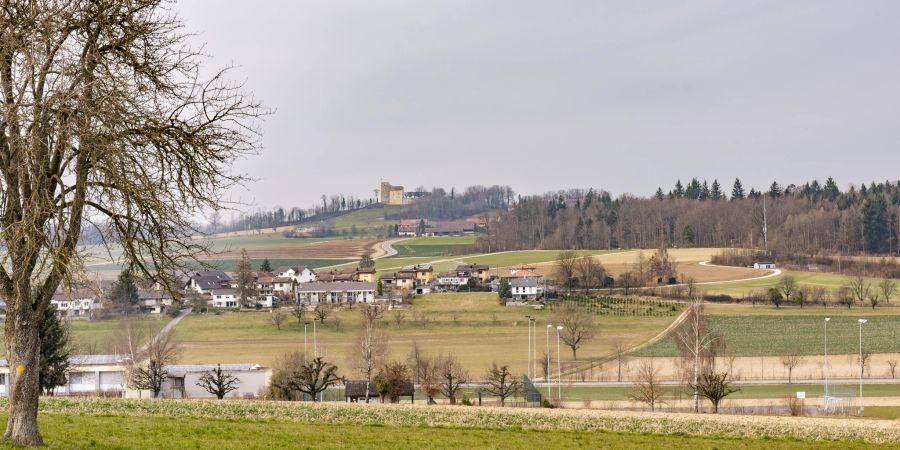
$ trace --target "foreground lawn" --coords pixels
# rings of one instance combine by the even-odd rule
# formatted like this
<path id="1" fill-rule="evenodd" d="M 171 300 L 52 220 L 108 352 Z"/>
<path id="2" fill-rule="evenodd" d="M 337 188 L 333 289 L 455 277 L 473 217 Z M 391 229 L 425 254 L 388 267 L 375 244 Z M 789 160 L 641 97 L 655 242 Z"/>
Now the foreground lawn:
<path id="1" fill-rule="evenodd" d="M 201 448 L 234 449 L 257 448 L 362 449 L 436 448 L 447 449 L 500 448 L 652 448 L 685 449 L 739 448 L 748 449 L 784 449 L 809 448 L 810 442 L 782 439 L 742 439 L 707 436 L 636 434 L 595 431 L 583 432 L 556 430 L 508 430 L 444 427 L 329 424 L 302 424 L 274 421 L 222 420 L 189 418 L 92 416 L 54 413 L 41 415 L 39 423 L 48 448 L 135 448 L 150 449 Z M 873 445 L 856 442 L 815 442 L 816 448 L 869 448 Z"/>
<path id="2" fill-rule="evenodd" d="M 793 384 L 739 385 L 740 390 L 728 396 L 726 400 L 745 399 L 779 399 L 789 396 L 794 396 L 797 391 L 805 391 L 810 405 L 819 402 L 824 393 L 824 388 L 822 384 L 805 384 L 795 383 Z M 628 394 L 634 389 L 630 386 L 601 386 L 569 387 L 563 386 L 563 395 L 566 400 L 574 401 L 581 400 L 622 401 L 629 400 Z M 866 384 L 864 388 L 866 397 L 900 397 L 900 383 L 896 384 Z M 681 395 L 677 395 L 676 386 L 664 386 L 663 391 L 663 400 L 682 399 L 690 395 L 687 388 L 681 387 Z M 838 387 L 853 390 L 856 386 L 846 383 L 838 384 L 833 382 L 832 387 Z M 885 418 L 889 412 L 884 412 L 883 415 L 875 416 L 874 412 L 866 416 Z M 900 405 L 894 413 L 900 415 Z M 868 414 L 870 407 L 865 407 Z"/>
<path id="3" fill-rule="evenodd" d="M 336 403 L 319 404 L 257 401 L 139 400 L 58 397 L 41 399 L 39 420 L 48 443 L 53 447 L 150 448 L 530 448 L 806 448 L 861 448 L 879 443 L 894 444 L 900 440 L 900 429 L 885 420 L 626 412 L 474 407 L 375 405 Z M 6 409 L 7 401 L 1 400 L 0 408 Z"/>

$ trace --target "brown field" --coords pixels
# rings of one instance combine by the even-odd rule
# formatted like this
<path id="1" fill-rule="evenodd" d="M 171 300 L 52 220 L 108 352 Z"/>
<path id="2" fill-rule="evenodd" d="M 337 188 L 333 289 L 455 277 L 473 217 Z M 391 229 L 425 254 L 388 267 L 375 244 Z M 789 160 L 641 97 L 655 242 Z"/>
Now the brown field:
<path id="1" fill-rule="evenodd" d="M 248 256 L 252 259 L 268 258 L 273 259 L 351 259 L 360 258 L 365 255 L 379 256 L 383 251 L 380 240 L 357 239 L 347 240 L 327 240 L 308 242 L 301 239 L 285 239 L 276 243 L 259 245 L 246 249 Z M 238 259 L 241 255 L 241 248 L 231 248 L 210 256 L 216 259 Z"/>
<path id="2" fill-rule="evenodd" d="M 687 249 L 669 249 L 669 254 L 678 262 L 677 269 L 680 279 L 682 274 L 685 279 L 693 278 L 696 282 L 701 283 L 740 280 L 759 277 L 769 274 L 770 270 L 735 267 L 713 266 L 704 266 L 699 263 L 707 261 L 721 249 L 714 248 L 691 248 Z M 611 275 L 615 277 L 632 268 L 641 253 L 648 260 L 656 250 L 650 249 L 643 250 L 632 250 L 599 255 L 592 257 L 602 263 Z M 534 264 L 538 272 L 545 276 L 553 276 L 556 262 Z"/>

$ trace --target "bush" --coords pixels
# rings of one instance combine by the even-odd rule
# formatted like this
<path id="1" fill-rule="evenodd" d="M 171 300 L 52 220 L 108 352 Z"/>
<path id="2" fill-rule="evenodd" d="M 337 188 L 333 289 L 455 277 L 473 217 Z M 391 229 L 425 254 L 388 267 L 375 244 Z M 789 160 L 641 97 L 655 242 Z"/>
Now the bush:
<path id="1" fill-rule="evenodd" d="M 784 398 L 785 405 L 786 405 L 791 416 L 800 416 L 805 414 L 805 409 L 804 400 L 796 397 L 797 396 L 788 396 Z"/>

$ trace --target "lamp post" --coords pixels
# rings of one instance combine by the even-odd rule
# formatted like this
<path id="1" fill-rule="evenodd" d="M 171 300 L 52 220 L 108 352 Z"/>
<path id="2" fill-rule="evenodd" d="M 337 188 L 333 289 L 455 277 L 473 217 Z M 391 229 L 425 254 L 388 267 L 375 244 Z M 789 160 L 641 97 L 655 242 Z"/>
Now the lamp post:
<path id="1" fill-rule="evenodd" d="M 527 376 L 532 379 L 531 369 L 532 347 L 532 340 L 531 342 L 532 336 L 531 330 L 532 322 L 531 324 L 532 318 L 531 314 L 526 316 L 528 323 L 528 355 L 526 369 Z"/>
<path id="2" fill-rule="evenodd" d="M 828 378 L 828 374 L 829 370 L 828 363 L 827 338 L 827 323 L 831 320 L 827 316 L 824 320 L 824 373 L 825 382 L 824 387 L 826 407 L 827 409 L 828 405 L 829 391 Z"/>
<path id="3" fill-rule="evenodd" d="M 558 401 L 561 406 L 561 368 L 560 335 L 560 331 L 564 328 L 561 326 L 556 326 L 557 334 L 557 353 L 558 377 L 557 381 L 558 389 Z"/>
<path id="4" fill-rule="evenodd" d="M 551 328 L 553 327 L 552 324 L 548 324 L 546 328 L 546 340 L 547 362 L 547 375 L 545 381 L 547 385 L 548 393 L 548 401 L 552 396 L 550 376 L 551 352 L 550 354 L 549 333 Z"/>
<path id="5" fill-rule="evenodd" d="M 316 326 L 317 319 L 313 319 L 313 326 L 314 330 L 313 335 L 314 333 L 314 349 L 315 357 L 319 357 L 318 356 L 317 337 Z"/>
<path id="6" fill-rule="evenodd" d="M 864 367 L 864 363 L 862 355 L 862 325 L 868 322 L 866 319 L 858 319 L 859 327 L 859 350 L 860 366 L 859 389 L 859 400 L 858 415 L 862 416 L 864 411 L 863 400 L 863 387 L 862 380 Z"/>
<path id="7" fill-rule="evenodd" d="M 308 353 L 307 346 L 307 327 L 310 323 L 308 321 L 304 321 L 304 357 L 307 357 Z"/>

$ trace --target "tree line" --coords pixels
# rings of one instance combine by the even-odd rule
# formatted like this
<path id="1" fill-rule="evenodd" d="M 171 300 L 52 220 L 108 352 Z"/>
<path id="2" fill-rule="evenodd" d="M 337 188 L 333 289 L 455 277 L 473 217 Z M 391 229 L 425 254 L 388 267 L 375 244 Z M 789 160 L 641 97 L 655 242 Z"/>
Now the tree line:
<path id="1" fill-rule="evenodd" d="M 478 239 L 473 250 L 488 252 L 529 249 L 589 249 L 681 247 L 730 247 L 765 248 L 767 238 L 769 250 L 789 254 L 900 254 L 900 181 L 865 184 L 842 191 L 831 177 L 823 183 L 813 181 L 801 185 L 772 183 L 767 190 L 746 189 L 738 178 L 733 183 L 729 194 L 716 179 L 712 184 L 694 179 L 685 185 L 679 181 L 667 192 L 660 187 L 652 197 L 624 195 L 615 198 L 605 190 L 579 189 L 518 198 L 508 211 L 502 211 L 489 221 L 486 235 Z"/>

